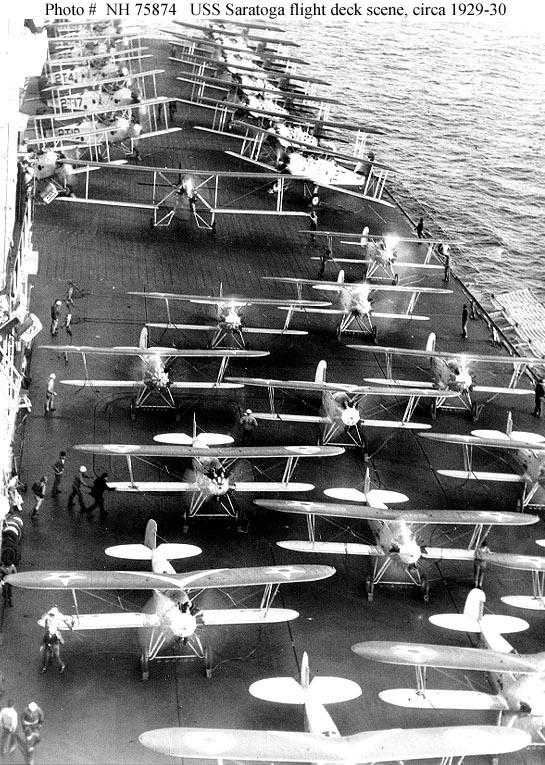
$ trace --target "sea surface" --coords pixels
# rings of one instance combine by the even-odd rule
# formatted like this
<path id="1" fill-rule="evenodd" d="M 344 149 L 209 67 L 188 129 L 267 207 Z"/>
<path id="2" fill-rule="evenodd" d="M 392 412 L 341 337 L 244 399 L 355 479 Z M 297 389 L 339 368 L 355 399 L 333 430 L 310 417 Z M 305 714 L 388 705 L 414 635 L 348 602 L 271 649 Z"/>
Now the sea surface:
<path id="1" fill-rule="evenodd" d="M 313 72 L 332 83 L 318 91 L 336 96 L 343 104 L 332 108 L 332 117 L 362 121 L 388 130 L 386 136 L 371 136 L 370 146 L 377 158 L 396 167 L 396 177 L 415 197 L 430 228 L 435 220 L 452 239 L 461 241 L 477 268 L 480 291 L 495 293 L 531 286 L 545 303 L 545 26 L 510 22 L 460 23 L 446 19 L 416 24 L 410 20 L 374 22 L 318 19 L 289 21 L 287 36 L 301 45 L 298 54 L 312 64 Z"/>

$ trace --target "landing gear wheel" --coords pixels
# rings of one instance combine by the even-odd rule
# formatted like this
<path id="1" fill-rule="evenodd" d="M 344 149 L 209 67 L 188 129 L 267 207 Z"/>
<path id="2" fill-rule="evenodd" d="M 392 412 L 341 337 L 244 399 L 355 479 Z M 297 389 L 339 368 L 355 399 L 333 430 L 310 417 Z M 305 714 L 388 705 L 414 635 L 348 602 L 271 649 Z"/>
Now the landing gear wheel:
<path id="1" fill-rule="evenodd" d="M 149 659 L 147 655 L 142 654 L 140 660 L 142 681 L 149 681 Z"/>
<path id="2" fill-rule="evenodd" d="M 365 587 L 367 595 L 367 598 L 368 602 L 373 602 L 374 588 L 371 577 L 367 577 L 365 583 Z"/>
<path id="3" fill-rule="evenodd" d="M 471 404 L 471 415 L 473 422 L 477 422 L 479 418 L 479 413 L 476 401 Z"/>
<path id="4" fill-rule="evenodd" d="M 184 535 L 188 533 L 189 529 L 189 519 L 187 509 L 184 513 L 183 520 L 182 532 Z"/>
<path id="5" fill-rule="evenodd" d="M 207 679 L 211 679 L 213 672 L 213 653 L 211 648 L 207 645 L 204 650 L 204 662 L 205 674 Z"/>
<path id="6" fill-rule="evenodd" d="M 244 534 L 248 533 L 249 525 L 249 521 L 245 513 L 237 509 L 236 514 L 236 528 L 238 533 Z"/>
<path id="7" fill-rule="evenodd" d="M 154 219 L 155 218 L 151 217 L 149 223 L 149 230 L 152 231 L 153 231 L 154 227 Z"/>
<path id="8" fill-rule="evenodd" d="M 133 399 L 130 404 L 130 420 L 134 422 L 136 418 L 136 413 L 135 400 Z"/>
<path id="9" fill-rule="evenodd" d="M 179 409 L 177 408 L 176 407 L 175 414 L 175 422 L 178 423 L 181 421 L 181 413 Z"/>
<path id="10" fill-rule="evenodd" d="M 399 281 L 399 275 L 395 273 L 392 284 L 395 286 L 397 286 Z"/>
<path id="11" fill-rule="evenodd" d="M 211 230 L 212 238 L 215 239 L 217 238 L 217 225 L 215 221 L 214 221 L 211 226 Z"/>
<path id="12" fill-rule="evenodd" d="M 432 420 L 435 420 L 437 416 L 437 403 L 436 399 L 432 399 L 430 406 L 430 416 Z"/>
<path id="13" fill-rule="evenodd" d="M 518 498 L 516 504 L 516 512 L 518 512 L 522 513 L 524 509 L 523 501 L 522 498 Z"/>
<path id="14" fill-rule="evenodd" d="M 372 338 L 373 343 L 375 344 L 377 343 L 378 335 L 378 327 L 375 325 L 373 325 L 371 330 Z"/>
<path id="15" fill-rule="evenodd" d="M 244 345 L 244 349 L 248 351 L 251 350 L 251 343 L 249 342 L 245 342 Z"/>
<path id="16" fill-rule="evenodd" d="M 339 323 L 336 327 L 335 331 L 335 335 L 337 340 L 340 341 L 342 336 L 341 326 Z"/>

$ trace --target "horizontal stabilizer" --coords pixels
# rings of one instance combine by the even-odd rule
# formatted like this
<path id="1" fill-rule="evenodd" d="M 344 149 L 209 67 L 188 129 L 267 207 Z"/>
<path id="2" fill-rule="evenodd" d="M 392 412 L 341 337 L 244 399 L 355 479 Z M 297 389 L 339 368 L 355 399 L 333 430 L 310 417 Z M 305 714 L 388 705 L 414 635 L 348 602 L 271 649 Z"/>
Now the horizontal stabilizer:
<path id="1" fill-rule="evenodd" d="M 196 440 L 192 437 L 185 433 L 175 432 L 158 434 L 152 438 L 157 443 L 180 445 L 190 445 Z M 196 438 L 200 444 L 205 444 L 211 446 L 228 445 L 234 443 L 234 438 L 225 434 L 201 432 Z"/>
<path id="2" fill-rule="evenodd" d="M 109 547 L 105 551 L 106 554 L 112 557 L 120 558 L 130 560 L 151 560 L 153 551 L 144 544 L 126 544 Z M 202 549 L 194 545 L 174 543 L 162 543 L 156 550 L 156 554 L 159 553 L 165 560 L 173 560 L 191 557 L 201 554 Z"/>
<path id="3" fill-rule="evenodd" d="M 545 611 L 545 598 L 530 596 L 505 596 L 501 598 L 503 603 L 516 608 L 538 611 Z"/>
<path id="4" fill-rule="evenodd" d="M 320 676 L 312 679 L 308 689 L 303 688 L 299 682 L 292 678 L 286 677 L 270 678 L 255 682 L 250 686 L 249 691 L 255 697 L 267 701 L 288 704 L 303 704 L 309 700 L 321 704 L 340 703 L 358 698 L 361 694 L 361 689 L 357 683 L 343 678 Z"/>
<path id="5" fill-rule="evenodd" d="M 368 545 L 357 543 L 327 542 L 318 542 L 289 540 L 277 542 L 277 545 L 281 548 L 299 552 L 310 552 L 322 554 L 330 554 L 374 556 L 384 556 L 385 554 L 382 548 L 376 545 Z"/>
<path id="6" fill-rule="evenodd" d="M 429 621 L 436 626 L 451 630 L 463 632 L 477 633 L 481 633 L 481 626 L 478 620 L 464 613 L 450 613 L 446 614 L 437 614 L 429 617 Z"/>
<path id="7" fill-rule="evenodd" d="M 524 483 L 525 481 L 524 476 L 511 473 L 504 473 L 480 471 L 468 471 L 458 470 L 442 469 L 435 472 L 446 477 L 456 478 L 466 480 L 492 481 L 514 483 Z"/>
<path id="8" fill-rule="evenodd" d="M 464 632 L 495 634 L 499 635 L 520 632 L 529 628 L 528 623 L 520 618 L 508 616 L 489 614 L 484 615 L 480 621 L 467 614 L 438 614 L 429 617 L 429 621 L 435 625 L 447 629 Z M 508 650 L 512 650 L 510 646 Z"/>
<path id="9" fill-rule="evenodd" d="M 239 625 L 281 623 L 296 619 L 300 614 L 296 611 L 291 609 L 271 608 L 266 611 L 262 609 L 255 608 L 253 609 L 206 609 L 200 612 L 204 626 Z"/>
<path id="10" fill-rule="evenodd" d="M 347 501 L 365 503 L 377 508 L 384 505 L 407 502 L 410 498 L 399 492 L 384 490 L 373 489 L 366 493 L 352 488 L 333 488 L 324 490 L 324 495 L 343 501 Z"/>
<path id="11" fill-rule="evenodd" d="M 426 690 L 424 694 L 420 694 L 416 690 L 408 689 L 392 689 L 378 693 L 381 700 L 393 705 L 424 710 L 444 709 L 461 710 L 483 710 L 506 711 L 510 708 L 502 697 L 474 691 L 454 690 Z"/>

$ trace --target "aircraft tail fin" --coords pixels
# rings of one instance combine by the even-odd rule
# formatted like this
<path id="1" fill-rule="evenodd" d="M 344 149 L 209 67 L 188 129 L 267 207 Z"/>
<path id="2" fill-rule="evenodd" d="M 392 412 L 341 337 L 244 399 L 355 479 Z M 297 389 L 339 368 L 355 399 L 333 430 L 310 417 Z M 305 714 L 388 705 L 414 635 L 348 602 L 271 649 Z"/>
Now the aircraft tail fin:
<path id="1" fill-rule="evenodd" d="M 138 347 L 143 350 L 149 348 L 149 335 L 147 327 L 143 327 L 140 333 Z"/>
<path id="2" fill-rule="evenodd" d="M 436 334 L 432 332 L 432 333 L 429 334 L 426 344 L 426 346 L 425 350 L 431 352 L 435 351 L 436 345 Z"/>
<path id="3" fill-rule="evenodd" d="M 342 284 L 346 283 L 345 282 L 345 274 L 344 270 L 341 269 L 339 272 L 337 279 L 337 283 Z"/>
<path id="4" fill-rule="evenodd" d="M 156 540 L 157 536 L 157 526 L 156 522 L 152 518 L 147 522 L 144 541 L 145 546 L 151 550 L 155 550 L 157 546 Z"/>
<path id="5" fill-rule="evenodd" d="M 321 383 L 326 381 L 327 367 L 327 363 L 325 360 L 321 360 L 318 364 L 316 369 L 315 376 L 315 382 Z"/>

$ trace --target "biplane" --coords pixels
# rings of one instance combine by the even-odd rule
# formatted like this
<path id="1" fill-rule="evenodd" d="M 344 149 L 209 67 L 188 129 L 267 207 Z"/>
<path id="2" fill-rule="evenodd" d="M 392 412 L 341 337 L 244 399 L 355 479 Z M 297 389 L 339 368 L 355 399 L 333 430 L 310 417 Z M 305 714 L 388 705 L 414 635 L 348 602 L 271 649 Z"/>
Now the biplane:
<path id="1" fill-rule="evenodd" d="M 364 400 L 370 396 L 407 397 L 411 400 L 414 391 L 410 388 L 371 386 L 360 385 L 352 383 L 326 381 L 327 363 L 324 359 L 318 363 L 314 381 L 290 380 L 282 380 L 270 378 L 227 377 L 228 381 L 250 387 L 267 387 L 270 407 L 270 412 L 252 412 L 255 418 L 272 422 L 316 423 L 321 427 L 320 444 L 337 443 L 346 447 L 358 447 L 366 456 L 369 452 L 365 430 L 369 427 L 396 429 L 424 430 L 431 428 L 429 424 L 411 422 L 406 413 L 401 420 L 373 418 L 370 413 L 365 414 Z M 277 411 L 275 401 L 275 390 L 289 391 L 316 392 L 321 393 L 321 405 L 320 414 L 285 413 Z M 438 391 L 428 391 L 431 398 L 441 395 Z M 411 407 L 406 409 L 412 413 Z"/>
<path id="2" fill-rule="evenodd" d="M 215 518 L 219 517 L 235 519 L 238 531 L 246 530 L 246 520 L 235 498 L 235 493 L 288 492 L 312 491 L 314 484 L 291 481 L 300 459 L 333 457 L 343 453 L 344 449 L 337 446 L 283 446 L 237 447 L 208 445 L 198 439 L 193 446 L 168 443 L 149 445 L 100 444 L 85 444 L 74 446 L 75 450 L 97 455 L 126 458 L 129 481 L 109 481 L 108 485 L 117 491 L 137 493 L 191 493 L 190 506 L 183 509 L 183 532 L 187 533 L 190 520 L 196 517 Z M 161 461 L 182 459 L 191 460 L 192 467 L 187 480 L 141 481 L 134 477 L 133 460 L 144 460 L 154 458 Z M 267 472 L 285 461 L 281 480 L 238 480 L 233 473 L 235 463 L 240 460 L 266 460 L 273 461 L 271 468 L 259 468 L 259 478 L 267 479 Z M 203 507 L 208 500 L 213 500 L 213 507 L 208 509 Z"/>
<path id="3" fill-rule="evenodd" d="M 224 295 L 221 283 L 218 297 L 192 294 L 181 294 L 150 292 L 129 292 L 129 294 L 147 299 L 164 300 L 167 317 L 167 322 L 147 322 L 146 327 L 177 331 L 194 330 L 215 332 L 212 338 L 208 343 L 208 347 L 212 349 L 227 347 L 228 342 L 241 349 L 249 350 L 250 344 L 245 338 L 246 334 L 301 336 L 307 335 L 307 331 L 289 329 L 288 325 L 295 308 L 303 309 L 331 305 L 327 301 L 291 300 L 268 298 L 249 298 Z M 177 322 L 171 318 L 170 301 L 214 306 L 217 325 L 190 324 Z M 248 327 L 242 309 L 253 305 L 271 307 L 287 307 L 288 313 L 283 328 Z"/>
<path id="4" fill-rule="evenodd" d="M 545 707 L 545 652 L 520 656 L 504 637 L 502 633 L 519 632 L 527 628 L 527 623 L 517 618 L 484 614 L 485 597 L 483 591 L 474 589 L 468 595 L 463 614 L 442 614 L 429 618 L 433 623 L 444 628 L 479 634 L 484 647 L 480 648 L 374 641 L 358 643 L 351 648 L 359 657 L 388 664 L 414 667 L 416 672 L 416 688 L 399 688 L 383 691 L 379 695 L 383 701 L 398 706 L 426 710 L 450 709 L 475 711 L 480 710 L 496 712 L 502 727 L 510 729 L 520 728 L 531 734 L 534 743 L 544 745 Z M 494 693 L 472 690 L 431 689 L 427 687 L 427 668 L 466 670 L 486 672 Z M 468 677 L 464 674 L 464 687 Z"/>
<path id="5" fill-rule="evenodd" d="M 43 345 L 43 349 L 56 351 L 62 354 L 80 354 L 84 363 L 85 379 L 69 380 L 60 380 L 62 384 L 80 388 L 98 389 L 102 388 L 134 391 L 137 395 L 131 402 L 130 407 L 131 419 L 134 419 L 138 410 L 155 410 L 167 408 L 175 411 L 179 420 L 179 409 L 172 393 L 178 391 L 220 391 L 236 389 L 243 386 L 222 381 L 230 358 L 242 358 L 246 359 L 267 356 L 269 351 L 253 351 L 229 349 L 215 350 L 179 349 L 168 347 L 150 346 L 147 327 L 141 331 L 138 347 L 124 346 L 111 347 Z M 114 380 L 92 379 L 89 374 L 87 363 L 87 356 L 104 355 L 119 358 L 135 356 L 139 357 L 142 363 L 142 378 L 138 380 Z M 171 378 L 171 366 L 175 359 L 220 359 L 220 367 L 215 381 L 176 381 Z"/>
<path id="6" fill-rule="evenodd" d="M 250 686 L 250 693 L 257 698 L 278 703 L 304 706 L 305 732 L 272 731 L 202 728 L 167 728 L 148 731 L 139 736 L 140 743 L 152 750 L 166 755 L 192 759 L 248 761 L 289 762 L 325 762 L 337 764 L 358 763 L 406 762 L 440 757 L 443 765 L 460 764 L 466 755 L 497 754 L 524 748 L 530 741 L 530 736 L 522 731 L 490 726 L 468 726 L 368 731 L 343 737 L 324 705 L 353 700 L 362 694 L 358 683 L 342 678 L 310 675 L 308 656 L 303 653 L 299 680 L 289 677 L 277 677 L 260 680 Z"/>
<path id="7" fill-rule="evenodd" d="M 81 196 L 59 197 L 60 201 L 139 209 L 151 212 L 150 227 L 168 227 L 176 216 L 187 210 L 198 226 L 215 234 L 217 227 L 217 217 L 223 215 L 250 215 L 308 217 L 308 212 L 284 209 L 285 184 L 293 177 L 251 172 L 201 170 L 99 163 L 80 160 L 61 160 L 84 170 L 85 184 Z M 91 172 L 97 168 L 113 172 L 123 172 L 137 180 L 140 186 L 145 188 L 144 197 L 140 202 L 142 194 L 134 193 L 133 201 L 126 201 L 115 198 L 106 199 L 97 197 L 91 182 Z M 262 207 L 240 207 L 241 185 L 244 189 L 244 196 L 262 195 L 264 202 Z M 273 205 L 267 192 L 274 181 L 275 188 Z"/>
<path id="8" fill-rule="evenodd" d="M 177 574 L 169 560 L 199 554 L 200 549 L 192 545 L 156 544 L 156 523 L 152 519 L 147 525 L 144 545 L 121 545 L 107 550 L 109 555 L 137 560 L 151 560 L 151 573 L 139 571 L 36 571 L 11 575 L 10 585 L 26 588 L 53 590 L 69 590 L 73 596 L 75 611 L 74 615 L 63 615 L 56 608 L 52 615 L 45 614 L 40 622 L 44 627 L 53 617 L 57 629 L 75 632 L 106 629 L 137 629 L 140 644 L 142 680 L 149 679 L 149 662 L 196 658 L 203 659 L 207 678 L 211 678 L 213 670 L 213 650 L 200 639 L 206 627 L 225 625 L 272 624 L 291 620 L 299 616 L 295 610 L 270 607 L 281 584 L 314 581 L 332 576 L 336 570 L 328 566 L 270 566 L 232 569 L 220 568 Z M 96 590 L 152 590 L 153 595 L 141 612 L 80 613 L 76 592 Z M 265 587 L 258 608 L 197 609 L 196 600 L 204 590 L 229 588 Z M 170 655 L 163 652 L 166 647 L 173 647 Z"/>
<path id="9" fill-rule="evenodd" d="M 533 390 L 515 387 L 526 370 L 533 365 L 543 363 L 542 359 L 533 357 L 490 355 L 462 352 L 436 351 L 436 333 L 430 333 L 424 350 L 381 346 L 369 346 L 351 345 L 347 347 L 366 353 L 384 353 L 386 365 L 386 378 L 365 378 L 366 382 L 390 386 L 413 387 L 415 398 L 414 407 L 418 404 L 419 391 L 432 390 L 455 392 L 463 410 L 470 413 L 474 421 L 477 421 L 484 406 L 500 395 L 520 396 L 533 395 Z M 430 381 L 402 380 L 393 378 L 392 356 L 399 356 L 403 358 L 428 358 Z M 507 386 L 478 385 L 473 367 L 480 364 L 493 365 L 513 368 L 512 375 Z M 435 418 L 438 409 L 460 411 L 460 406 L 453 406 L 450 400 L 446 402 L 437 397 L 432 401 L 431 416 Z M 484 403 L 473 400 L 474 393 L 485 393 L 491 395 Z"/>
<path id="10" fill-rule="evenodd" d="M 344 271 L 340 271 L 337 281 L 329 281 L 296 277 L 286 277 L 266 276 L 261 278 L 270 281 L 287 284 L 292 284 L 296 287 L 298 299 L 302 297 L 302 286 L 309 286 L 317 290 L 338 293 L 340 307 L 307 309 L 311 313 L 339 316 L 340 320 L 336 327 L 335 333 L 338 340 L 345 334 L 359 334 L 364 333 L 370 335 L 375 343 L 378 336 L 378 327 L 372 322 L 373 318 L 383 318 L 410 321 L 428 321 L 429 317 L 413 313 L 419 296 L 423 294 L 451 294 L 452 290 L 408 285 L 380 285 L 363 282 L 346 283 L 344 279 Z M 372 308 L 373 292 L 387 292 L 411 295 L 406 313 L 377 312 Z"/>
<path id="11" fill-rule="evenodd" d="M 445 443 L 460 444 L 463 448 L 464 469 L 438 469 L 437 474 L 450 478 L 460 479 L 464 481 L 478 481 L 522 484 L 522 496 L 518 498 L 516 505 L 517 510 L 522 511 L 532 506 L 534 500 L 543 498 L 542 490 L 545 479 L 545 437 L 537 433 L 513 431 L 512 415 L 509 411 L 507 418 L 506 431 L 480 429 L 474 431 L 468 436 L 455 434 L 437 433 L 422 435 L 430 440 Z M 473 466 L 473 447 L 487 450 L 513 452 L 522 472 L 506 472 L 477 470 Z"/>
<path id="12" fill-rule="evenodd" d="M 373 558 L 373 572 L 367 576 L 365 584 L 368 600 L 373 601 L 375 586 L 380 583 L 399 586 L 417 586 L 421 591 L 425 602 L 429 601 L 429 579 L 421 564 L 425 561 L 474 561 L 475 551 L 487 536 L 493 526 L 523 526 L 538 523 L 539 517 L 515 513 L 493 512 L 474 510 L 456 510 L 434 509 L 418 510 L 389 508 L 387 504 L 408 502 L 408 496 L 398 492 L 371 488 L 368 469 L 363 491 L 347 488 L 331 488 L 324 491 L 325 495 L 342 501 L 337 503 L 288 500 L 254 500 L 254 504 L 267 509 L 306 516 L 309 539 L 305 541 L 283 541 L 276 543 L 282 548 L 299 552 L 310 552 L 320 554 L 351 555 L 367 556 Z M 351 538 L 358 537 L 356 530 L 342 525 L 345 520 L 365 520 L 371 533 L 372 543 L 335 541 L 323 541 L 316 536 L 316 517 L 327 518 L 336 530 L 348 531 Z M 436 524 L 442 526 L 461 527 L 474 527 L 466 547 L 457 549 L 451 546 L 434 547 L 424 543 L 423 530 Z M 392 567 L 403 577 L 390 582 L 385 578 Z"/>

